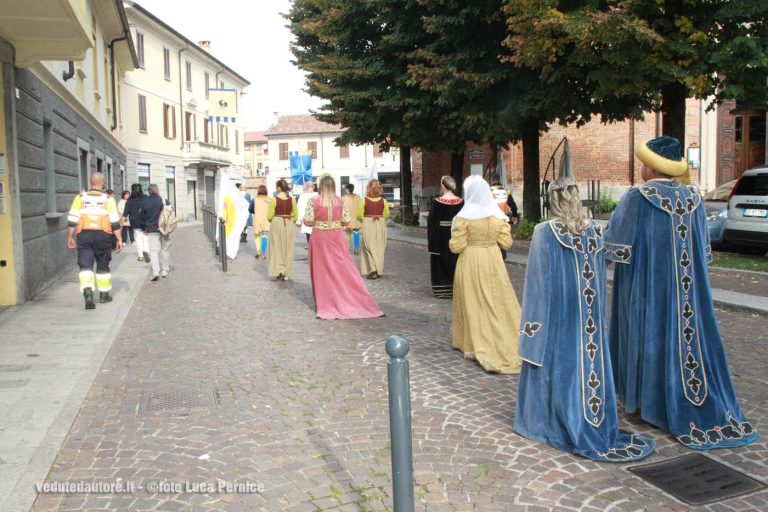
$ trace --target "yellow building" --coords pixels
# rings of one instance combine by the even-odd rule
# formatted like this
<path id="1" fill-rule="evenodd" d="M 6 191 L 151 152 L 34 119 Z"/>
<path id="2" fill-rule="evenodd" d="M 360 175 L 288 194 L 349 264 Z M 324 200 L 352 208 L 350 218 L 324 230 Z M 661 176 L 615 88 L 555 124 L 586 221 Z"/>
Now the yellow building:
<path id="1" fill-rule="evenodd" d="M 67 211 L 74 195 L 88 186 L 88 176 L 93 170 L 105 173 L 109 188 L 120 189 L 126 184 L 126 149 L 122 127 L 121 76 L 137 64 L 125 11 L 121 3 L 109 0 L 8 0 L 0 11 L 0 78 L 3 84 L 0 99 L 0 306 L 20 303 L 32 297 L 75 265 L 75 254 L 66 248 Z"/>
<path id="2" fill-rule="evenodd" d="M 126 1 L 126 10 L 130 23 L 139 61 L 139 68 L 124 77 L 125 136 L 128 153 L 128 182 L 142 184 L 145 191 L 150 183 L 158 184 L 161 195 L 173 204 L 180 220 L 196 219 L 202 215 L 200 208 L 203 204 L 213 205 L 215 196 L 215 175 L 218 170 L 225 169 L 233 180 L 245 179 L 246 171 L 244 157 L 242 110 L 238 108 L 243 90 L 250 82 L 209 53 L 211 43 L 206 41 L 195 43 L 139 5 Z M 231 116 L 218 115 L 219 94 L 230 94 L 235 105 L 230 105 Z"/>

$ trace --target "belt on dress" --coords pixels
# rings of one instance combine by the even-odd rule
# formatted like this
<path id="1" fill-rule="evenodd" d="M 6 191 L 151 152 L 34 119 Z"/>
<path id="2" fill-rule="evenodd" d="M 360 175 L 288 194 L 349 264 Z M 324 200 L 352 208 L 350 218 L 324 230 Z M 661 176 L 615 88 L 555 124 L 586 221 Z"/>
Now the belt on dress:
<path id="1" fill-rule="evenodd" d="M 469 246 L 476 247 L 489 247 L 497 245 L 497 241 L 470 241 L 466 244 Z"/>

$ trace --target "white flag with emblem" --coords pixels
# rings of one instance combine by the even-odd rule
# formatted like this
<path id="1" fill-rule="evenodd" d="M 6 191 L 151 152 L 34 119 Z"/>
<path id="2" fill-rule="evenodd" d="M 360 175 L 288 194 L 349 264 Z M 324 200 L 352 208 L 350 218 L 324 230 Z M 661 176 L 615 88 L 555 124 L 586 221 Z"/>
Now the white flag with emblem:
<path id="1" fill-rule="evenodd" d="M 249 204 L 223 170 L 218 171 L 219 179 L 219 191 L 217 197 L 217 202 L 216 211 L 218 219 L 224 219 L 225 223 L 225 228 L 226 254 L 230 259 L 234 259 L 237 255 L 240 244 L 240 236 L 247 222 L 249 214 L 248 210 Z M 217 242 L 219 238 L 219 231 L 217 226 L 216 235 Z"/>

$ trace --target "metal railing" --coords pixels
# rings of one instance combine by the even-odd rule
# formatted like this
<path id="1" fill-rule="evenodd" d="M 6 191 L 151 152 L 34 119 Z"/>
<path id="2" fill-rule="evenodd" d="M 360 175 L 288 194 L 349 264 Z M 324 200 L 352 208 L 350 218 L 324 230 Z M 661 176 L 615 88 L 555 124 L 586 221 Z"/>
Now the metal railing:
<path id="1" fill-rule="evenodd" d="M 226 229 L 226 223 L 224 219 L 218 218 L 213 208 L 207 205 L 203 205 L 201 209 L 203 213 L 203 223 L 204 233 L 210 244 L 214 253 L 219 258 L 221 265 L 222 272 L 227 272 Z"/>

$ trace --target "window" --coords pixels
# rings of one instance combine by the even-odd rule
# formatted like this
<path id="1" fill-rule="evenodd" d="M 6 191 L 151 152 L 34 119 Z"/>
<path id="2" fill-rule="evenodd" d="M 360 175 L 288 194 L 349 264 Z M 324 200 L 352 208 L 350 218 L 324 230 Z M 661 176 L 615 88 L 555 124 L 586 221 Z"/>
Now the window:
<path id="1" fill-rule="evenodd" d="M 220 87 L 221 89 L 225 89 L 225 85 L 224 81 L 221 81 L 220 83 Z"/>
<path id="2" fill-rule="evenodd" d="M 96 19 L 94 15 L 92 15 L 92 29 L 91 33 L 92 37 L 92 57 L 93 79 L 93 89 L 95 93 L 99 94 L 99 79 L 98 58 L 97 51 L 98 43 L 96 29 Z M 98 102 L 99 97 L 98 95 L 97 100 Z"/>
<path id="3" fill-rule="evenodd" d="M 207 99 L 209 98 L 210 82 L 210 76 L 208 72 L 204 72 L 204 77 L 205 97 Z"/>
<path id="4" fill-rule="evenodd" d="M 344 146 L 340 146 L 339 150 L 340 150 L 339 158 L 343 159 L 348 159 L 349 157 L 349 147 L 350 146 L 346 145 Z"/>
<path id="5" fill-rule="evenodd" d="M 147 133 L 147 109 L 146 96 L 142 95 L 138 95 L 139 107 L 139 131 L 143 133 Z"/>
<path id="6" fill-rule="evenodd" d="M 210 143 L 210 122 L 208 118 L 204 118 L 203 129 L 204 127 L 204 142 L 206 143 Z"/>
<path id="7" fill-rule="evenodd" d="M 373 156 L 376 157 L 380 157 L 382 156 L 381 145 L 379 144 L 374 144 L 373 147 Z"/>
<path id="8" fill-rule="evenodd" d="M 224 123 L 219 123 L 219 146 L 224 147 L 229 147 L 228 136 L 229 130 L 228 125 Z"/>
<path id="9" fill-rule="evenodd" d="M 145 67 L 144 38 L 144 34 L 137 31 L 136 34 L 136 46 L 138 62 L 140 68 L 144 69 Z"/>
<path id="10" fill-rule="evenodd" d="M 237 154 L 241 153 L 239 151 L 239 132 L 236 128 L 234 131 L 235 137 L 235 153 Z"/>
<path id="11" fill-rule="evenodd" d="M 171 166 L 166 166 L 165 169 L 166 198 L 170 203 L 173 207 L 175 211 L 176 208 L 175 177 L 175 167 Z"/>
<path id="12" fill-rule="evenodd" d="M 150 182 L 150 164 L 138 163 L 137 168 L 137 175 L 138 181 L 146 195 Z"/>
<path id="13" fill-rule="evenodd" d="M 89 188 L 89 172 L 88 161 L 89 153 L 87 149 L 79 148 L 79 162 L 80 180 L 81 190 L 86 192 Z"/>
<path id="14" fill-rule="evenodd" d="M 289 158 L 288 143 L 279 143 L 279 159 L 282 160 L 289 160 Z"/>
<path id="15" fill-rule="evenodd" d="M 164 60 L 164 76 L 165 80 L 170 81 L 171 79 L 171 73 L 170 54 L 170 50 L 167 48 L 163 48 Z"/>
<path id="16" fill-rule="evenodd" d="M 192 63 L 188 61 L 186 61 L 186 86 L 187 90 L 191 91 L 192 89 Z"/>
<path id="17" fill-rule="evenodd" d="M 307 142 L 307 151 L 311 151 L 312 155 L 312 159 L 317 159 L 317 142 Z"/>
<path id="18" fill-rule="evenodd" d="M 196 123 L 195 114 L 189 112 L 185 112 L 185 141 L 191 141 L 196 140 Z"/>
<path id="19" fill-rule="evenodd" d="M 176 138 L 175 111 L 175 107 L 164 103 L 163 106 L 163 117 L 164 133 L 165 137 L 172 139 Z"/>
<path id="20" fill-rule="evenodd" d="M 265 157 L 268 156 L 268 147 L 266 146 L 264 146 L 263 150 L 263 154 Z"/>

